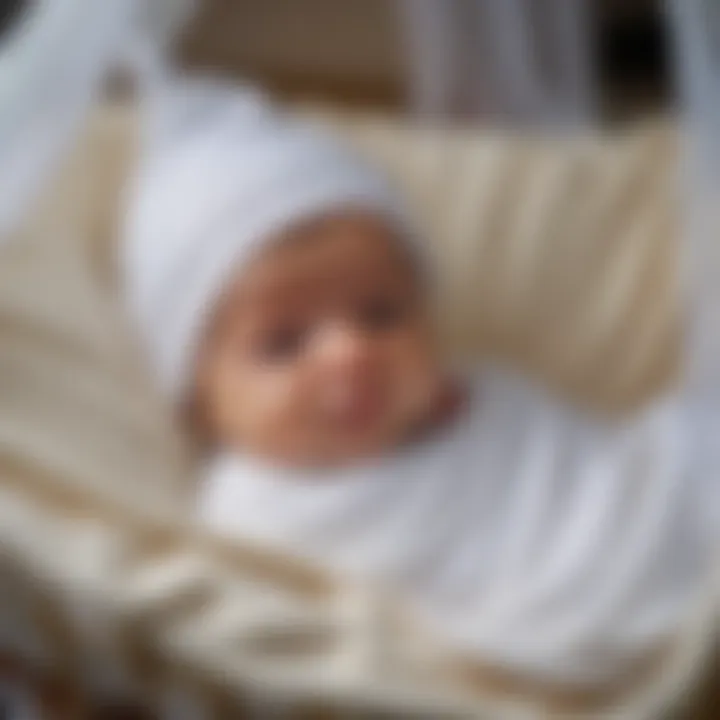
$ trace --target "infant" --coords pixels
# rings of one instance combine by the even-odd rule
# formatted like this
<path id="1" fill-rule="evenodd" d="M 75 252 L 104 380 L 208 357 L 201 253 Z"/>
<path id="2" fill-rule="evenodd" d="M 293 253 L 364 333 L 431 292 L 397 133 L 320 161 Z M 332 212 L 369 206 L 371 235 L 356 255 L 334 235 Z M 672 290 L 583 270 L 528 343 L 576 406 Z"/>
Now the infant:
<path id="1" fill-rule="evenodd" d="M 660 402 L 630 421 L 608 425 L 556 401 L 529 381 L 489 366 L 463 376 L 450 372 L 440 359 L 427 306 L 432 271 L 408 215 L 382 178 L 327 135 L 279 112 L 250 91 L 208 82 L 189 82 L 157 100 L 154 125 L 130 198 L 123 247 L 127 299 L 142 331 L 158 377 L 171 399 L 189 414 L 207 449 L 207 469 L 199 499 L 200 518 L 219 532 L 262 541 L 344 573 L 392 588 L 456 649 L 517 672 L 552 681 L 594 683 L 619 674 L 678 634 L 711 561 L 712 533 L 702 519 L 703 496 L 686 471 L 682 430 L 672 400 Z"/>

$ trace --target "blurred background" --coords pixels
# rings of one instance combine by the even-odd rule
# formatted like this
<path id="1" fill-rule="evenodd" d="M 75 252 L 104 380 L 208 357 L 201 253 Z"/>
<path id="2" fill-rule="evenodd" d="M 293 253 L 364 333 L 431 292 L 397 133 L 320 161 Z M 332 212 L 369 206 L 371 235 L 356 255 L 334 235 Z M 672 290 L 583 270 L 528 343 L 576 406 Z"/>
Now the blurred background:
<path id="1" fill-rule="evenodd" d="M 200 18 L 181 47 L 182 58 L 191 65 L 227 71 L 256 80 L 283 95 L 421 113 L 472 116 L 488 115 L 518 121 L 574 123 L 580 121 L 626 119 L 664 109 L 669 97 L 668 22 L 663 0 L 205 0 Z M 8 29 L 33 0 L 0 0 L 0 28 Z"/>
<path id="2" fill-rule="evenodd" d="M 663 0 L 301 0 L 206 0 L 201 17 L 181 49 L 184 60 L 193 65 L 227 70 L 258 81 L 284 95 L 434 115 L 489 116 L 519 122 L 570 124 L 589 121 L 626 119 L 662 110 L 668 101 L 672 79 L 669 74 L 667 21 Z"/>

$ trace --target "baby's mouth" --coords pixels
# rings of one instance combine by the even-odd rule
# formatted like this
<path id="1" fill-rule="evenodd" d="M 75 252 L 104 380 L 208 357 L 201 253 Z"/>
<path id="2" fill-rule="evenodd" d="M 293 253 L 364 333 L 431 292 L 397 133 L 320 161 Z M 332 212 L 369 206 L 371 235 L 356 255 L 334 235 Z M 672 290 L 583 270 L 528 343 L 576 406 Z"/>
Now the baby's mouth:
<path id="1" fill-rule="evenodd" d="M 358 391 L 334 407 L 330 412 L 328 418 L 332 430 L 344 434 L 361 434 L 375 428 L 383 414 L 385 406 L 384 396 L 379 392 L 370 390 Z"/>

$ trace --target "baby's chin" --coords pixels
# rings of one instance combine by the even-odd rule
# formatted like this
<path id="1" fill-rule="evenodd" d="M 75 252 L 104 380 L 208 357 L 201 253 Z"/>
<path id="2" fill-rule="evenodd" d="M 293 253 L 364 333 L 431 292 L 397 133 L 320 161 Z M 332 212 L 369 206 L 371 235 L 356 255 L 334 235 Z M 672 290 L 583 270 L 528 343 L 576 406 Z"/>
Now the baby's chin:
<path id="1" fill-rule="evenodd" d="M 252 443 L 247 436 L 231 444 L 243 454 L 248 454 L 270 463 L 296 469 L 330 469 L 362 464 L 367 461 L 392 453 L 395 448 L 402 444 L 410 431 L 413 421 L 399 422 L 398 418 L 382 417 L 370 422 L 357 425 L 352 424 L 306 423 L 301 428 L 270 433 L 263 438 L 256 437 Z"/>
<path id="2" fill-rule="evenodd" d="M 409 431 L 404 429 L 383 432 L 361 434 L 350 436 L 345 434 L 335 435 L 322 453 L 318 454 L 316 460 L 328 466 L 344 466 L 358 464 L 390 454 L 396 450 L 403 442 Z"/>
<path id="3" fill-rule="evenodd" d="M 266 459 L 285 466 L 300 469 L 310 469 L 317 468 L 330 469 L 362 464 L 367 461 L 389 454 L 402 442 L 397 432 L 357 433 L 352 434 L 335 430 L 330 433 L 323 433 L 315 439 L 305 437 L 301 440 L 280 446 L 262 448 L 259 453 Z"/>

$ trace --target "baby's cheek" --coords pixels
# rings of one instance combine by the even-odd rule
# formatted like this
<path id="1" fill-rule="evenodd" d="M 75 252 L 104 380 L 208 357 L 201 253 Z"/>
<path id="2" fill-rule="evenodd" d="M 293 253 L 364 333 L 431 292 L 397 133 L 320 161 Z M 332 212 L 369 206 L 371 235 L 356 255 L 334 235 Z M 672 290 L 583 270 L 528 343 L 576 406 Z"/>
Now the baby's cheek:
<path id="1" fill-rule="evenodd" d="M 291 370 L 268 371 L 255 378 L 253 384 L 254 412 L 249 414 L 248 421 L 257 426 L 265 435 L 274 433 L 285 435 L 292 430 L 301 430 L 307 415 L 311 399 L 305 391 L 300 378 Z"/>
<path id="2" fill-rule="evenodd" d="M 424 335 L 418 330 L 411 330 L 403 334 L 398 334 L 391 346 L 388 358 L 393 374 L 397 377 L 405 377 L 409 384 L 422 384 L 431 377 L 437 363 L 434 350 Z"/>
<path id="3" fill-rule="evenodd" d="M 440 391 L 443 381 L 439 366 L 429 354 L 417 354 L 412 361 L 407 363 L 398 378 L 404 408 L 412 415 L 420 415 L 429 410 Z"/>

